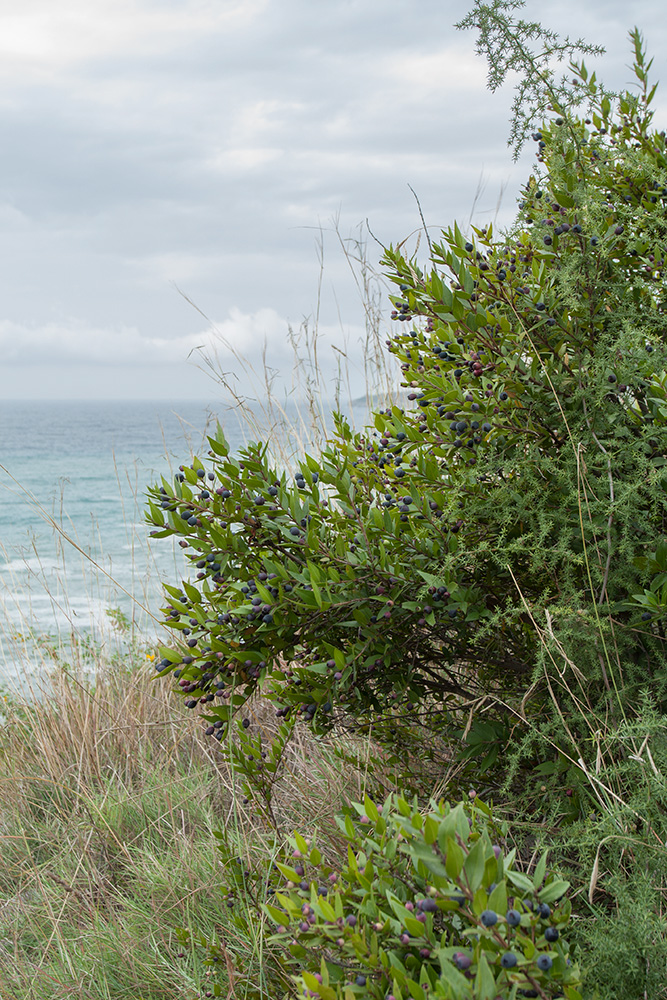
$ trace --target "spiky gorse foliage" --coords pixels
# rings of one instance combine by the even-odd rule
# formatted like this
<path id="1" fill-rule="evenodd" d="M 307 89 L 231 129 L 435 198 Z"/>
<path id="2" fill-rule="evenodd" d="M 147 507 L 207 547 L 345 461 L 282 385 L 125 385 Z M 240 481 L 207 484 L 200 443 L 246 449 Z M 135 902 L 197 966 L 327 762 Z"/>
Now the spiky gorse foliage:
<path id="1" fill-rule="evenodd" d="M 476 52 L 486 58 L 488 67 L 488 88 L 494 92 L 504 84 L 509 73 L 519 73 L 512 110 L 512 127 L 508 143 L 512 148 L 516 161 L 536 122 L 541 121 L 547 114 L 575 108 L 591 98 L 590 89 L 573 90 L 571 78 L 564 73 L 558 77 L 555 66 L 567 59 L 570 66 L 580 72 L 582 63 L 576 64 L 575 55 L 601 55 L 605 50 L 600 46 L 592 45 L 581 39 L 573 42 L 569 37 L 563 39 L 555 32 L 544 28 L 540 23 L 513 18 L 513 12 L 525 7 L 525 0 L 493 0 L 489 3 L 476 0 L 470 12 L 455 26 L 459 29 L 475 29 L 478 33 Z M 599 93 L 609 99 L 617 96 L 600 86 Z M 595 74 L 590 81 L 595 85 Z"/>
<path id="2" fill-rule="evenodd" d="M 588 789 L 581 783 L 581 770 L 562 757 L 542 765 L 534 778 L 543 777 L 538 803 L 544 839 L 552 842 L 551 860 L 577 888 L 575 905 L 577 916 L 571 934 L 571 946 L 585 972 L 586 994 L 611 1000 L 623 1000 L 630 996 L 664 997 L 667 948 L 662 900 L 667 870 L 665 815 L 667 807 L 667 747 L 665 717 L 647 701 L 631 722 L 596 734 L 588 745 L 588 757 L 595 760 Z"/>

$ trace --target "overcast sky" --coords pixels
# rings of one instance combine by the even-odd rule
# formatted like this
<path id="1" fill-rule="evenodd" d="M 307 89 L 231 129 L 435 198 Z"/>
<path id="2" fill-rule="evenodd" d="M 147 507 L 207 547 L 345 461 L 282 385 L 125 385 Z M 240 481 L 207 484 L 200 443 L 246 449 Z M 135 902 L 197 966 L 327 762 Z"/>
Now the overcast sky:
<path id="1" fill-rule="evenodd" d="M 517 191 L 530 166 L 530 153 L 515 167 L 506 144 L 511 86 L 493 96 L 485 89 L 486 64 L 474 54 L 475 36 L 452 27 L 469 9 L 466 0 L 22 0 L 20 5 L 5 0 L 0 6 L 0 371 L 5 398 L 217 398 L 216 385 L 201 367 L 199 345 L 217 353 L 224 370 L 241 372 L 220 334 L 257 365 L 266 339 L 270 364 L 287 375 L 291 366 L 287 330 L 318 314 L 323 340 L 346 350 L 353 366 L 353 393 L 363 391 L 359 345 L 364 323 L 363 306 L 338 239 L 358 235 L 366 220 L 381 243 L 400 242 L 420 227 L 414 187 L 433 235 L 454 220 L 487 222 L 499 212 L 500 223 L 511 218 Z M 665 76 L 667 27 L 662 0 L 556 0 L 539 3 L 529 0 L 523 15 L 607 47 L 607 55 L 590 62 L 609 86 L 630 82 L 627 31 L 634 23 L 645 31 L 657 79 Z M 382 250 L 367 236 L 369 261 L 377 265 Z M 667 118 L 667 93 L 661 94 L 658 117 Z M 326 380 L 335 371 L 324 350 Z"/>

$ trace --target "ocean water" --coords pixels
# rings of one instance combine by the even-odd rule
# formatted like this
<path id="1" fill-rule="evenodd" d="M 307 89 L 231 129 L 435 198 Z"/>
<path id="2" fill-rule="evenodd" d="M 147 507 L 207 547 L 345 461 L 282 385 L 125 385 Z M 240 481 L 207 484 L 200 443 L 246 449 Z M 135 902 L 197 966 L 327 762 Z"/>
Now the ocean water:
<path id="1" fill-rule="evenodd" d="M 161 578 L 173 583 L 188 571 L 181 551 L 170 539 L 150 540 L 143 510 L 146 490 L 163 475 L 171 477 L 175 469 L 195 453 L 204 456 L 209 447 L 204 440 L 219 418 L 233 449 L 243 444 L 242 428 L 235 414 L 202 402 L 98 401 L 0 401 L 0 558 L 0 679 L 17 673 L 17 653 L 29 638 L 39 641 L 77 631 L 102 637 L 113 625 L 107 610 L 116 608 L 150 634 L 150 612 L 156 613 L 160 603 Z"/>
<path id="2" fill-rule="evenodd" d="M 151 539 L 144 517 L 145 491 L 163 475 L 171 479 L 178 466 L 209 450 L 205 439 L 219 420 L 233 451 L 242 446 L 248 434 L 247 427 L 230 408 L 206 402 L 98 401 L 0 401 L 0 534 L 0 681 L 14 679 L 26 665 L 17 661 L 41 662 L 33 655 L 46 640 L 70 635 L 72 631 L 97 638 L 113 634 L 113 609 L 118 609 L 148 636 L 159 632 L 150 614 L 157 614 L 161 601 L 161 581 L 177 583 L 190 572 L 182 551 L 172 539 Z M 356 415 L 357 424 L 366 412 L 362 403 Z"/>

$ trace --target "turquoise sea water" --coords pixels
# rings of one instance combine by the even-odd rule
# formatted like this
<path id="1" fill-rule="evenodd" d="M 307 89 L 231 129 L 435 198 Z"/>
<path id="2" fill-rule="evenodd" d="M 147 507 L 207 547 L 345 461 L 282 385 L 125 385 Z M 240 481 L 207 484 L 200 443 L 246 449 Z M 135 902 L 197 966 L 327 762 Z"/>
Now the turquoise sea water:
<path id="1" fill-rule="evenodd" d="M 16 653 L 24 636 L 67 636 L 72 630 L 102 637 L 112 628 L 107 609 L 118 608 L 150 635 L 157 631 L 145 609 L 156 613 L 160 605 L 160 581 L 177 582 L 189 571 L 181 549 L 170 539 L 151 539 L 144 518 L 145 491 L 162 475 L 169 476 L 194 453 L 204 457 L 208 449 L 205 437 L 220 422 L 233 451 L 243 445 L 247 429 L 227 407 L 195 401 L 181 402 L 122 401 L 27 402 L 0 402 L 0 491 L 0 681 L 17 673 Z M 366 415 L 364 406 L 356 416 Z"/>
<path id="2" fill-rule="evenodd" d="M 117 607 L 146 626 L 149 621 L 141 606 L 158 609 L 161 576 L 174 580 L 186 567 L 180 550 L 168 539 L 150 542 L 143 514 L 146 488 L 162 475 L 172 476 L 175 468 L 195 453 L 206 454 L 205 432 L 211 433 L 218 416 L 234 449 L 243 443 L 240 425 L 234 413 L 215 412 L 215 407 L 199 402 L 159 403 L 143 401 L 0 402 L 0 513 L 0 644 L 4 651 L 4 673 L 12 674 L 9 650 L 18 634 L 66 634 L 73 628 L 100 634 L 111 625 L 106 609 Z"/>

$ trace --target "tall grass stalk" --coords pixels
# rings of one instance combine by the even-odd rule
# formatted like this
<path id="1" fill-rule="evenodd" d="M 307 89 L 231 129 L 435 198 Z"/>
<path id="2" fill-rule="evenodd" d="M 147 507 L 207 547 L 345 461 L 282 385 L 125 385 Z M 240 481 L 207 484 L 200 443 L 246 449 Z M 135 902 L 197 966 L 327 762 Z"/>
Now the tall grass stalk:
<path id="1" fill-rule="evenodd" d="M 298 328 L 288 325 L 285 333 L 292 352 L 292 376 L 290 385 L 279 388 L 278 373 L 268 365 L 266 342 L 263 350 L 261 367 L 247 357 L 215 327 L 213 322 L 192 299 L 180 292 L 194 309 L 204 318 L 216 335 L 220 348 L 201 353 L 201 362 L 223 394 L 223 405 L 236 414 L 247 440 L 265 440 L 274 459 L 281 467 L 288 467 L 296 454 L 317 454 L 329 437 L 331 410 L 346 408 L 354 426 L 354 408 L 360 401 L 353 398 L 350 379 L 353 353 L 361 356 L 364 376 L 366 413 L 373 408 L 395 404 L 400 395 L 396 371 L 388 362 L 383 338 L 389 284 L 370 262 L 367 241 L 361 229 L 349 237 L 343 237 L 336 217 L 332 222 L 332 228 L 357 290 L 364 318 L 364 332 L 361 342 L 351 351 L 342 319 L 339 325 L 343 347 L 325 343 L 320 321 L 322 288 L 325 271 L 325 234 L 320 228 L 317 243 L 319 270 L 315 308 L 312 317 L 305 317 Z M 325 368 L 322 355 L 326 347 L 336 352 L 336 371 Z M 230 372 L 220 356 L 219 349 L 234 360 L 235 368 Z M 250 388 L 245 393 L 238 387 L 243 382 Z"/>

